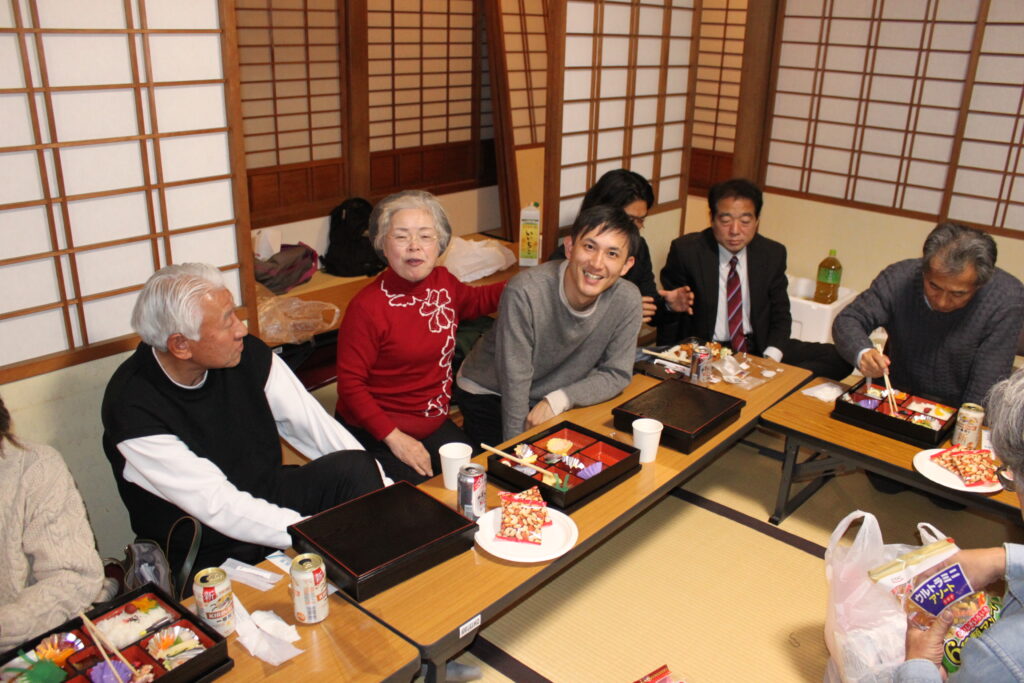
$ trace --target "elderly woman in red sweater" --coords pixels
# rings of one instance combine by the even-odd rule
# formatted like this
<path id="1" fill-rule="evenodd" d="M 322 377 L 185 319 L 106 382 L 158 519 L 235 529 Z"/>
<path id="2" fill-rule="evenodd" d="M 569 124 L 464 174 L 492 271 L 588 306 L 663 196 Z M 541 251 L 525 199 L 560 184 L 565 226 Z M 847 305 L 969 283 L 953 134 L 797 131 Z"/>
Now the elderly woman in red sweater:
<path id="1" fill-rule="evenodd" d="M 459 321 L 495 312 L 505 283 L 476 287 L 465 285 L 436 262 L 451 241 L 451 228 L 446 214 L 436 197 L 424 191 L 405 191 L 387 197 L 376 206 L 369 220 L 370 240 L 389 267 L 353 299 L 340 326 L 337 356 L 338 398 L 335 415 L 368 450 L 379 450 L 379 460 L 390 478 L 417 483 L 440 471 L 439 449 L 444 443 L 470 441 L 448 417 L 452 382 L 451 364 Z"/>

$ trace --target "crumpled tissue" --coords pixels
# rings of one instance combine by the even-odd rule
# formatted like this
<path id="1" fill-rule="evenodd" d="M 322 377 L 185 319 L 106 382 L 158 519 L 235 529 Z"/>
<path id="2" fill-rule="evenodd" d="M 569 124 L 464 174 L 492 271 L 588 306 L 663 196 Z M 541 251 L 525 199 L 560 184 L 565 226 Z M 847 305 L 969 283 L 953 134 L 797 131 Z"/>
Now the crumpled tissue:
<path id="1" fill-rule="evenodd" d="M 830 382 L 826 382 L 803 390 L 802 393 L 820 400 L 827 403 L 833 403 L 838 397 L 844 393 L 845 389 L 843 386 Z"/>
<path id="2" fill-rule="evenodd" d="M 252 655 L 272 665 L 278 665 L 304 652 L 291 644 L 300 638 L 295 627 L 284 622 L 278 615 L 268 611 L 257 611 L 250 615 L 236 595 L 234 599 L 236 628 L 238 639 Z"/>
<path id="3" fill-rule="evenodd" d="M 505 269 L 512 265 L 516 260 L 512 251 L 495 240 L 467 240 L 455 237 L 451 241 L 444 257 L 444 267 L 462 282 L 471 282 Z"/>

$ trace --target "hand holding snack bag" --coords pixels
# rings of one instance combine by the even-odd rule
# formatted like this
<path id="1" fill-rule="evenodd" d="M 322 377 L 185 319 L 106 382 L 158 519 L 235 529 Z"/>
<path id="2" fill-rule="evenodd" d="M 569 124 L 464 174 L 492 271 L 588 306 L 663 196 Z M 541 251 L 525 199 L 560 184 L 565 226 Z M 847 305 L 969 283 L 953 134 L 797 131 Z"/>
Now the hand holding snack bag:
<path id="1" fill-rule="evenodd" d="M 975 588 L 989 585 L 1001 577 L 1001 573 L 995 572 L 987 550 L 961 551 L 943 563 L 930 575 L 916 578 L 912 589 L 905 594 L 904 601 L 909 626 L 928 631 L 927 635 L 912 634 L 913 628 L 908 628 L 907 645 L 907 659 L 918 657 L 933 659 L 931 650 L 941 646 L 941 663 L 949 673 L 959 670 L 961 649 L 968 639 L 979 635 L 994 624 L 1001 612 L 1002 602 L 1000 597 Z"/>

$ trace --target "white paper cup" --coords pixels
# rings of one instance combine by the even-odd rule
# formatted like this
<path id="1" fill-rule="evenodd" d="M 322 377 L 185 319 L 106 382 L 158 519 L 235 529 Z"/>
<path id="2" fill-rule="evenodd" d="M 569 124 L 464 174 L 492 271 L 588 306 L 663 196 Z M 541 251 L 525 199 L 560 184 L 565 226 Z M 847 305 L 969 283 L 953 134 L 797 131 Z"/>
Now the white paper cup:
<path id="1" fill-rule="evenodd" d="M 648 418 L 641 418 L 633 421 L 632 425 L 633 431 L 633 445 L 640 450 L 640 463 L 650 463 L 655 461 L 663 428 L 663 424 L 659 421 Z"/>
<path id="2" fill-rule="evenodd" d="M 464 465 L 469 464 L 472 454 L 472 447 L 468 444 L 457 442 L 444 444 L 439 450 L 445 489 L 456 490 L 457 486 L 459 470 Z"/>

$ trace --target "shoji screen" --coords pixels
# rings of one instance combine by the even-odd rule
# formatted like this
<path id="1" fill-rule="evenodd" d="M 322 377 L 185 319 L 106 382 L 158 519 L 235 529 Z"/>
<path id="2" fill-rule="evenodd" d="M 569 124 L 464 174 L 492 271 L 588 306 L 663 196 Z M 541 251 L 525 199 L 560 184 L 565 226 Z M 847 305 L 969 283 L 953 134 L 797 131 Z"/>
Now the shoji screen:
<path id="1" fill-rule="evenodd" d="M 480 89 L 475 13 L 473 0 L 368 0 L 368 10 L 370 187 L 374 194 L 427 185 L 466 182 L 475 184 L 479 136 L 479 108 L 475 107 Z"/>
<path id="2" fill-rule="evenodd" d="M 687 92 L 689 83 L 694 14 L 691 1 L 659 2 L 652 0 L 628 2 L 571 0 L 565 7 L 564 54 L 560 99 L 552 95 L 549 120 L 557 123 L 555 136 L 549 126 L 548 164 L 557 164 L 558 176 L 548 179 L 545 218 L 549 223 L 553 204 L 557 208 L 554 216 L 561 227 L 572 223 L 586 189 L 606 171 L 624 166 L 647 177 L 652 182 L 660 208 L 679 206 L 686 193 Z M 546 241 L 553 231 L 545 231 Z"/>
<path id="3" fill-rule="evenodd" d="M 547 81 L 547 14 L 544 0 L 500 0 L 500 10 L 501 34 L 503 38 L 505 69 L 507 81 L 511 130 L 515 148 L 543 144 L 545 128 Z"/>
<path id="4" fill-rule="evenodd" d="M 866 3 L 853 0 L 790 0 L 786 4 L 782 25 L 775 98 L 768 152 L 766 183 L 772 189 L 805 193 L 828 199 L 890 209 L 928 219 L 948 216 L 1011 234 L 1024 230 L 1024 190 L 1021 186 L 1022 86 L 1024 82 L 1024 16 L 1016 0 L 914 0 Z"/>
<path id="5" fill-rule="evenodd" d="M 739 100 L 746 17 L 747 0 L 704 0 L 701 5 L 698 27 L 697 56 L 694 101 L 691 171 L 690 186 L 706 188 L 731 176 Z"/>
<path id="6" fill-rule="evenodd" d="M 202 0 L 178 3 L 132 0 L 126 2 L 27 0 L 0 4 L 0 161 L 4 180 L 0 185 L 0 373 L 1 382 L 103 354 L 105 342 L 130 333 L 129 318 L 138 290 L 151 273 L 167 263 L 202 260 L 224 268 L 237 301 L 240 295 L 238 221 L 230 161 L 222 54 L 224 36 L 218 1 Z"/>
<path id="7" fill-rule="evenodd" d="M 343 5 L 336 0 L 236 0 L 236 19 L 238 28 L 241 101 L 253 222 L 257 227 L 285 220 L 327 213 L 344 195 L 345 170 L 342 145 L 345 133 L 346 113 L 342 108 L 344 80 L 342 76 L 344 37 L 340 29 Z"/>

